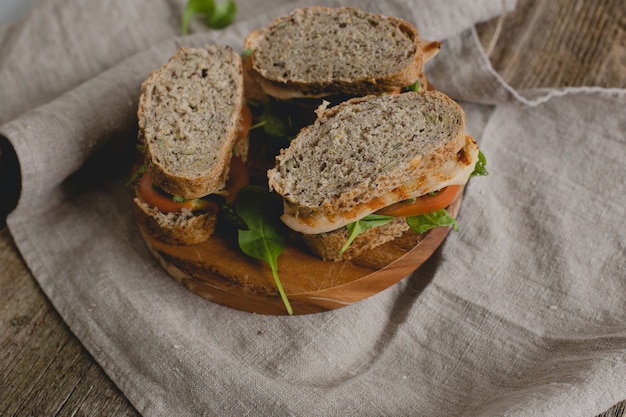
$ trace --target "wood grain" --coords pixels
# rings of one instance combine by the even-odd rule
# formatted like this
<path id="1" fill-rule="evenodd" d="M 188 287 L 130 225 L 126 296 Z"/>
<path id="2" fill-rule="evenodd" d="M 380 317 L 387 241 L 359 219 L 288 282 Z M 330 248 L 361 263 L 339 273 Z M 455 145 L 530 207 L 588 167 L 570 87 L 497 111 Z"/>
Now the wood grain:
<path id="1" fill-rule="evenodd" d="M 507 82 L 517 89 L 576 86 L 626 87 L 626 9 L 623 0 L 603 0 L 591 1 L 575 0 L 567 1 L 526 0 L 518 2 L 516 10 L 503 17 L 478 26 L 479 35 L 495 69 Z"/>
<path id="2" fill-rule="evenodd" d="M 7 229 L 0 230 L 0 367 L 0 416 L 138 416 L 138 414 L 71 333 L 40 290 L 20 256 Z M 477 29 L 484 47 L 489 48 L 489 55 L 494 66 L 513 87 L 520 89 L 540 87 L 595 85 L 607 87 L 626 87 L 626 44 L 623 0 L 582 1 L 576 0 L 519 0 L 516 10 L 508 15 L 479 25 Z M 626 417 L 626 402 L 621 402 L 597 417 Z"/>
<path id="3" fill-rule="evenodd" d="M 139 415 L 72 334 L 41 291 L 24 263 L 12 240 L 7 228 L 0 230 L 0 264 L 2 268 L 0 275 L 0 363 L 0 416 L 64 416 L 85 415 L 135 416 Z"/>

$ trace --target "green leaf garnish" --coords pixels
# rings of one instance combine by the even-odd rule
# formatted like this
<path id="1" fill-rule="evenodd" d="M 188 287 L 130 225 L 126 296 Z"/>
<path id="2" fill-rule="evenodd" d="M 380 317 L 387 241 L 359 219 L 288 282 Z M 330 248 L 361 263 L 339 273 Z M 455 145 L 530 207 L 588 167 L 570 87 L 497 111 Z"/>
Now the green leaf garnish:
<path id="1" fill-rule="evenodd" d="M 404 87 L 403 90 L 405 92 L 411 91 L 414 92 L 419 92 L 421 88 L 420 80 L 419 79 L 410 85 Z"/>
<path id="2" fill-rule="evenodd" d="M 350 223 L 346 226 L 348 230 L 349 234 L 348 239 L 342 247 L 339 252 L 340 257 L 350 246 L 357 236 L 369 229 L 375 227 L 384 225 L 390 222 L 394 218 L 391 216 L 379 215 L 375 214 L 371 214 L 361 219 L 356 221 L 357 222 Z"/>
<path id="3" fill-rule="evenodd" d="M 487 163 L 485 155 L 483 154 L 481 150 L 479 150 L 478 155 L 478 160 L 475 165 L 474 171 L 470 174 L 470 178 L 471 178 L 475 176 L 487 176 L 488 174 L 487 170 L 486 169 L 486 163 Z"/>
<path id="4" fill-rule="evenodd" d="M 271 106 L 266 106 L 259 118 L 265 133 L 271 136 L 282 138 L 291 136 L 293 126 L 290 118 L 286 117 Z"/>
<path id="5" fill-rule="evenodd" d="M 284 250 L 286 243 L 286 233 L 275 215 L 280 211 L 280 206 L 277 207 L 276 202 L 266 188 L 258 186 L 246 186 L 239 191 L 235 205 L 236 214 L 246 223 L 248 230 L 238 230 L 238 242 L 241 250 L 248 256 L 267 262 L 271 269 L 279 293 L 289 315 L 293 315 L 293 311 L 285 293 L 278 275 L 278 267 L 277 263 L 278 257 Z"/>
<path id="6" fill-rule="evenodd" d="M 251 127 L 250 130 L 256 129 L 262 127 L 265 134 L 272 137 L 280 139 L 285 139 L 289 141 L 293 140 L 298 132 L 298 128 L 294 126 L 290 113 L 281 110 L 275 106 L 261 103 L 248 99 L 247 101 L 248 105 L 252 108 L 254 113 L 258 115 L 258 122 Z"/>
<path id="7" fill-rule="evenodd" d="M 248 129 L 251 130 L 252 130 L 265 126 L 266 122 L 265 121 L 261 121 L 253 125 Z"/>
<path id="8" fill-rule="evenodd" d="M 215 10 L 213 15 L 207 17 L 207 25 L 212 28 L 217 29 L 221 29 L 231 24 L 234 20 L 237 12 L 237 8 L 236 4 L 234 0 L 226 0 L 222 2 L 215 5 Z"/>
<path id="9" fill-rule="evenodd" d="M 182 34 L 186 36 L 189 32 L 189 25 L 192 17 L 197 14 L 203 15 L 207 26 L 214 29 L 221 29 L 229 25 L 234 21 L 237 11 L 237 7 L 234 0 L 226 0 L 216 4 L 214 0 L 188 0 L 185 7 L 182 18 Z"/>
<path id="10" fill-rule="evenodd" d="M 241 53 L 241 57 L 243 58 L 247 58 L 251 56 L 253 54 L 253 50 L 251 48 L 247 48 Z"/>
<path id="11" fill-rule="evenodd" d="M 420 234 L 437 227 L 444 226 L 453 226 L 455 231 L 459 229 L 457 221 L 450 214 L 445 208 L 429 213 L 417 216 L 409 217 L 406 218 L 406 222 L 413 231 Z"/>
<path id="12" fill-rule="evenodd" d="M 185 201 L 185 198 L 181 196 L 177 195 L 172 195 L 172 199 L 174 202 L 181 203 Z"/>
<path id="13" fill-rule="evenodd" d="M 127 187 L 133 184 L 141 178 L 141 177 L 145 172 L 147 168 L 145 164 L 143 164 L 134 172 L 129 180 L 125 182 L 124 187 Z"/>

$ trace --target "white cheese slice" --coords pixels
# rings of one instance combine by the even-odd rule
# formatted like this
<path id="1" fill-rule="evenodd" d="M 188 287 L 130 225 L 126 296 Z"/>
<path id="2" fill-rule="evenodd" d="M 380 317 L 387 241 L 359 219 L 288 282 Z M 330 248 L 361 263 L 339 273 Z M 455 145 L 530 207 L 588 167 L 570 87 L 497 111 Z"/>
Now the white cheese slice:
<path id="1" fill-rule="evenodd" d="M 395 203 L 407 199 L 421 196 L 441 189 L 450 185 L 464 185 L 473 171 L 478 158 L 479 149 L 474 141 L 470 136 L 466 136 L 466 141 L 463 148 L 464 158 L 454 158 L 446 162 L 437 169 L 430 172 L 424 177 L 419 179 L 421 185 L 413 195 L 407 196 L 400 191 L 387 194 L 378 199 L 376 205 L 366 203 L 354 208 L 348 212 L 338 213 L 332 216 L 321 214 L 317 214 L 313 216 L 298 216 L 292 208 L 285 204 L 281 219 L 287 226 L 296 231 L 305 234 L 316 234 L 328 232 L 337 229 Z"/>

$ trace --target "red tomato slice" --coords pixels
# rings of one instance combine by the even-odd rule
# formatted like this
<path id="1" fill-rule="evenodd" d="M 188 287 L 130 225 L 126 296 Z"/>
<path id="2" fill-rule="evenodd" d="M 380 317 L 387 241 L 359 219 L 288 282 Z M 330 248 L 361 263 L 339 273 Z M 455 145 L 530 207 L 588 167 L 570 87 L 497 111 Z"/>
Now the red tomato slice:
<path id="1" fill-rule="evenodd" d="M 248 169 L 243 161 L 237 156 L 233 155 L 230 162 L 229 178 L 227 179 L 226 186 L 227 195 L 225 197 L 228 204 L 233 204 L 240 189 L 249 184 L 250 180 Z"/>
<path id="2" fill-rule="evenodd" d="M 461 186 L 457 185 L 452 185 L 439 190 L 435 195 L 426 195 L 419 197 L 413 201 L 405 201 L 399 202 L 384 208 L 377 211 L 376 214 L 386 215 L 396 217 L 410 217 L 433 212 L 446 207 L 451 203 L 457 194 Z"/>
<path id="3" fill-rule="evenodd" d="M 247 104 L 244 104 L 242 110 L 239 123 L 237 130 L 235 142 L 238 142 L 247 136 L 249 132 L 252 122 L 252 114 L 251 110 Z"/>
<path id="4" fill-rule="evenodd" d="M 154 207 L 163 212 L 180 212 L 184 209 L 195 211 L 207 211 L 214 205 L 213 210 L 216 210 L 216 203 L 210 201 L 199 199 L 186 200 L 179 202 L 173 200 L 173 196 L 157 190 L 153 185 L 152 179 L 149 173 L 145 172 L 140 179 L 139 186 L 141 198 L 149 205 Z"/>
<path id="5" fill-rule="evenodd" d="M 153 186 L 152 179 L 147 171 L 142 176 L 139 183 L 140 193 L 143 200 L 148 204 L 164 212 L 179 212 L 185 209 L 193 211 L 203 211 L 216 210 L 217 206 L 215 202 L 203 199 L 197 199 L 185 200 L 181 202 L 174 201 L 172 196 L 164 192 L 158 190 Z M 237 194 L 240 189 L 249 184 L 250 179 L 248 171 L 246 166 L 240 158 L 233 156 L 230 163 L 229 177 L 226 183 L 226 201 L 230 204 L 234 203 Z"/>

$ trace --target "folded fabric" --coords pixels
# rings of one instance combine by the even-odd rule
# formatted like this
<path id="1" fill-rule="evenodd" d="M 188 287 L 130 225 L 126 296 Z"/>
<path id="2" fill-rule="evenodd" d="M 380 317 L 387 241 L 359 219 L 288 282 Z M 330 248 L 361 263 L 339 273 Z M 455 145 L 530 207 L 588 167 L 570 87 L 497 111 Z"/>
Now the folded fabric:
<path id="1" fill-rule="evenodd" d="M 100 11 L 96 1 L 57 0 L 45 2 L 26 19 L 0 33 L 14 47 L 45 36 L 36 29 L 30 36 L 24 29 L 51 19 L 46 28 L 67 26 L 52 37 L 85 32 L 83 39 L 71 39 L 76 57 L 68 52 L 39 61 L 3 44 L 0 54 L 18 62 L 0 64 L 0 87 L 7 87 L 0 130 L 14 148 L 21 164 L 22 190 L 19 203 L 8 219 L 9 229 L 29 268 L 66 323 L 142 415 L 453 416 L 595 416 L 626 397 L 626 282 L 624 278 L 626 230 L 624 168 L 626 91 L 591 88 L 515 92 L 493 72 L 470 26 L 512 8 L 512 2 L 459 1 L 411 3 L 407 1 L 361 2 L 360 7 L 403 17 L 415 23 L 423 36 L 444 41 L 440 55 L 425 68 L 435 86 L 461 101 L 468 115 L 468 128 L 487 156 L 490 175 L 469 182 L 459 218 L 460 232 L 450 234 L 442 247 L 418 270 L 394 286 L 362 302 L 326 313 L 289 317 L 264 316 L 236 311 L 210 302 L 182 288 L 162 270 L 144 245 L 132 215 L 129 193 L 122 185 L 128 176 L 128 160 L 119 156 L 137 132 L 135 115 L 140 82 L 181 46 L 218 42 L 240 48 L 244 34 L 302 3 L 272 2 L 259 16 L 254 2 L 241 2 L 242 19 L 222 32 L 205 31 L 189 37 L 176 38 L 182 2 L 117 1 Z M 29 76 L 13 71 L 30 61 L 55 70 L 39 72 L 45 86 L 12 87 L 12 80 L 25 81 Z M 102 19 L 98 31 L 89 32 L 97 17 Z"/>

